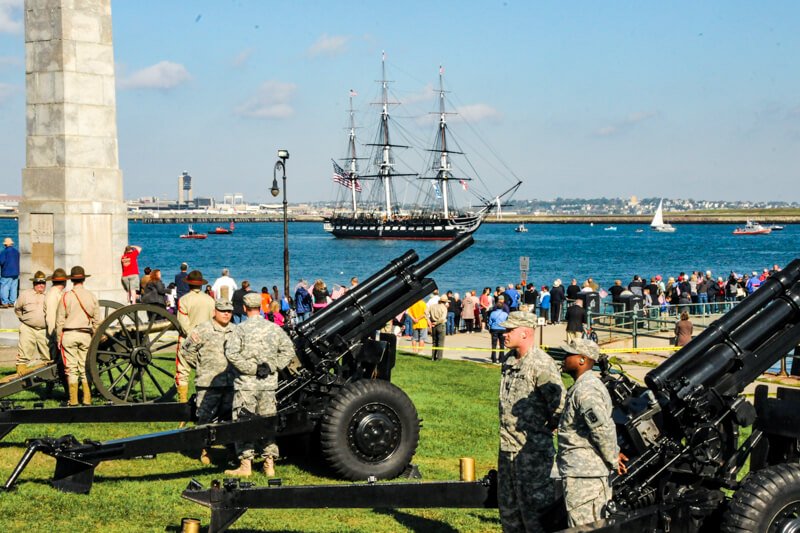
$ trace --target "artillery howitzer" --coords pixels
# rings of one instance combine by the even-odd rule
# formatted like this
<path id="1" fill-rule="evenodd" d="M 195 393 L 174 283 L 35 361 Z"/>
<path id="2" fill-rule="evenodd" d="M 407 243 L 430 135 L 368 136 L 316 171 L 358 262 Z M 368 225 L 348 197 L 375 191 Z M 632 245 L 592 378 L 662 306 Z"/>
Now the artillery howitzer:
<path id="1" fill-rule="evenodd" d="M 606 509 L 607 518 L 573 531 L 669 531 L 788 532 L 800 529 L 800 391 L 780 387 L 776 398 L 767 398 L 767 386 L 757 386 L 754 405 L 741 395 L 747 385 L 796 348 L 800 340 L 800 258 L 769 278 L 761 287 L 646 377 L 646 386 L 637 385 L 624 375 L 611 373 L 607 361 L 601 361 L 602 378 L 610 392 L 621 451 L 629 458 L 627 474 L 611 476 L 614 497 Z M 441 484 L 397 483 L 390 487 L 363 485 L 352 487 L 243 487 L 215 482 L 207 491 L 193 481 L 182 496 L 212 509 L 210 532 L 223 531 L 249 508 L 313 507 L 317 497 L 328 507 L 481 507 L 495 505 L 491 472 L 483 481 Z M 558 502 L 543 520 L 549 532 L 564 527 L 562 502 Z M 413 495 L 425 495 L 430 490 L 440 492 L 426 505 Z M 740 429 L 752 426 L 751 434 L 742 442 Z M 741 480 L 748 459 L 750 473 Z M 551 354 L 558 360 L 564 356 L 555 349 Z"/>
<path id="2" fill-rule="evenodd" d="M 132 458 L 168 452 L 183 451 L 263 437 L 310 433 L 318 428 L 323 456 L 336 473 L 348 479 L 394 478 L 408 468 L 419 438 L 419 421 L 415 407 L 405 393 L 389 382 L 395 361 L 396 338 L 390 334 L 375 335 L 390 320 L 437 287 L 427 275 L 473 244 L 472 236 L 460 237 L 420 262 L 414 250 L 405 253 L 291 332 L 297 354 L 296 364 L 280 373 L 277 416 L 222 422 L 104 442 L 78 442 L 73 436 L 33 439 L 4 487 L 11 488 L 37 450 L 57 459 L 53 484 L 62 491 L 86 493 L 90 490 L 96 465 L 103 461 Z M 139 398 L 144 401 L 161 400 L 168 392 L 153 385 L 163 395 L 150 398 L 144 385 L 155 354 L 151 349 L 155 325 L 140 323 L 136 312 L 133 331 L 147 332 L 144 343 L 125 326 L 118 333 L 129 340 L 127 344 L 113 339 L 111 347 L 96 351 L 105 358 L 99 366 L 101 377 L 110 380 L 107 389 L 119 402 Z M 193 417 L 185 405 L 167 402 L 135 405 L 117 405 L 36 410 L 8 410 L 0 413 L 0 424 L 88 421 L 95 413 L 100 422 L 185 420 Z M 105 323 L 126 307 L 111 313 Z M 139 386 L 139 395 L 130 396 Z"/>

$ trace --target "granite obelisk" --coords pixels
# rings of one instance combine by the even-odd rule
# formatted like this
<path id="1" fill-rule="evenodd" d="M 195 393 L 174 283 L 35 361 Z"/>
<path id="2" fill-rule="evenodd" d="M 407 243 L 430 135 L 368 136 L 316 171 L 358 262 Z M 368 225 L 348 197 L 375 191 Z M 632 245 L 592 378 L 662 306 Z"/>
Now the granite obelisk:
<path id="1" fill-rule="evenodd" d="M 20 205 L 19 240 L 21 255 L 21 279 L 27 281 L 29 274 L 38 270 L 51 273 L 54 267 L 70 268 L 80 264 L 92 277 L 86 285 L 101 298 L 124 301 L 120 280 L 121 272 L 120 257 L 127 242 L 127 221 L 121 174 L 118 162 L 115 80 L 110 0 L 25 0 L 26 78 L 26 107 L 27 123 L 26 166 L 22 173 L 22 201 Z"/>

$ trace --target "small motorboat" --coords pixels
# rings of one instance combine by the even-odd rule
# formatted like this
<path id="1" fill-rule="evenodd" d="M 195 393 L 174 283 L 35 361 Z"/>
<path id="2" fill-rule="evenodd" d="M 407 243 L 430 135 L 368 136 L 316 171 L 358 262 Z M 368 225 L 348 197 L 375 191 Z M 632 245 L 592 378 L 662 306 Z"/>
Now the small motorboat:
<path id="1" fill-rule="evenodd" d="M 190 224 L 188 227 L 187 233 L 180 235 L 180 239 L 206 239 L 208 234 L 200 233 L 196 232 Z"/>
<path id="2" fill-rule="evenodd" d="M 617 227 L 615 226 L 608 226 L 604 228 L 604 231 L 617 231 Z"/>
<path id="3" fill-rule="evenodd" d="M 780 225 L 772 225 L 768 228 L 772 231 L 780 231 L 784 230 L 784 226 Z"/>
<path id="4" fill-rule="evenodd" d="M 757 235 L 770 234 L 772 230 L 771 228 L 763 226 L 759 223 L 748 220 L 745 226 L 736 228 L 733 232 L 734 235 Z"/>
<path id="5" fill-rule="evenodd" d="M 644 230 L 640 228 L 635 230 L 635 233 L 643 233 L 644 231 Z"/>
<path id="6" fill-rule="evenodd" d="M 528 232 L 528 229 L 523 225 L 525 224 L 520 224 L 515 228 L 515 232 L 520 233 L 524 233 Z"/>
<path id="7" fill-rule="evenodd" d="M 214 235 L 223 235 L 232 234 L 235 228 L 233 220 L 231 221 L 228 229 L 220 226 L 216 227 L 213 231 L 209 231 L 209 234 Z"/>

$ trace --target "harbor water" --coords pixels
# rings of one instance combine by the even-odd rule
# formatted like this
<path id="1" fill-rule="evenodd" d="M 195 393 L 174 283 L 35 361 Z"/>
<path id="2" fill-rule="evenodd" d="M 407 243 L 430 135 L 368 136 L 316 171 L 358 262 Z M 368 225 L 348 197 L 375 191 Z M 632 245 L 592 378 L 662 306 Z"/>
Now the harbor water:
<path id="1" fill-rule="evenodd" d="M 550 285 L 558 277 L 567 285 L 572 276 L 581 281 L 591 276 L 604 288 L 610 287 L 616 278 L 628 283 L 635 273 L 647 278 L 659 274 L 665 277 L 695 270 L 711 270 L 714 276 L 757 271 L 777 265 L 783 266 L 800 255 L 800 225 L 787 225 L 785 230 L 759 236 L 733 236 L 733 225 L 680 225 L 674 234 L 654 233 L 645 225 L 618 225 L 616 231 L 607 231 L 602 226 L 583 224 L 529 224 L 527 233 L 516 233 L 514 224 L 484 224 L 475 234 L 475 244 L 436 272 L 433 277 L 441 289 L 457 292 L 520 281 L 520 256 L 529 257 L 530 269 L 526 278 L 538 285 Z M 239 223 L 232 235 L 210 235 L 204 240 L 179 239 L 187 226 L 174 224 L 144 224 L 131 222 L 129 228 L 129 243 L 141 246 L 140 267 L 161 268 L 166 283 L 172 280 L 183 260 L 212 282 L 227 267 L 236 281 L 249 280 L 254 289 L 283 284 L 283 223 Z M 307 280 L 323 279 L 331 290 L 338 284 L 346 285 L 353 276 L 364 279 L 409 249 L 415 249 L 422 258 L 445 244 L 440 241 L 339 240 L 324 232 L 321 223 L 289 223 L 290 287 L 302 277 Z M 0 237 L 10 236 L 17 241 L 17 221 L 3 218 L 0 222 Z M 217 224 L 194 224 L 197 232 L 211 231 Z M 72 265 L 59 265 L 69 270 Z"/>

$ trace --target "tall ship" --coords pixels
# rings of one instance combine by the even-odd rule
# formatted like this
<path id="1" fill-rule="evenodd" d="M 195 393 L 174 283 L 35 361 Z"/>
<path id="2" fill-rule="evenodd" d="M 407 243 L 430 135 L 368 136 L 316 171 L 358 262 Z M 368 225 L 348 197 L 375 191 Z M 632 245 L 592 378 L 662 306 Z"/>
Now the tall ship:
<path id="1" fill-rule="evenodd" d="M 382 58 L 381 109 L 378 131 L 375 142 L 365 145 L 373 148 L 367 171 L 361 174 L 359 162 L 365 159 L 358 157 L 353 105 L 354 91 L 350 90 L 350 121 L 347 156 L 343 161 L 344 167 L 333 161 L 333 180 L 347 190 L 347 197 L 325 221 L 324 228 L 338 238 L 436 240 L 449 240 L 461 235 L 475 232 L 495 206 L 499 208 L 502 200 L 515 192 L 521 184 L 520 179 L 504 192 L 489 199 L 476 194 L 479 206 L 471 211 L 454 207 L 453 192 L 457 188 L 466 193 L 473 178 L 458 174 L 452 163 L 451 155 L 464 156 L 458 148 L 450 145 L 443 77 L 444 71 L 440 66 L 438 96 L 439 100 L 438 121 L 434 146 L 426 151 L 432 155 L 425 174 L 400 171 L 395 151 L 413 148 L 402 144 L 395 144 L 390 129 L 391 119 L 389 111 L 394 102 L 390 102 L 384 53 Z M 397 202 L 396 181 L 404 183 L 417 183 L 418 201 L 411 204 Z"/>

